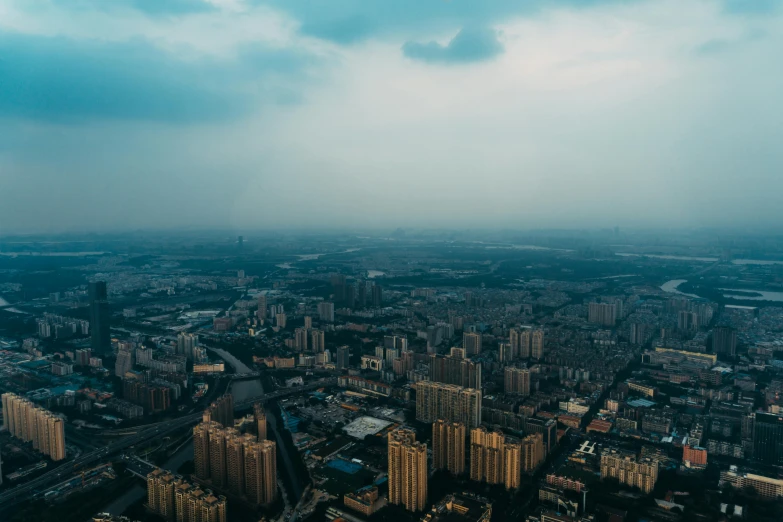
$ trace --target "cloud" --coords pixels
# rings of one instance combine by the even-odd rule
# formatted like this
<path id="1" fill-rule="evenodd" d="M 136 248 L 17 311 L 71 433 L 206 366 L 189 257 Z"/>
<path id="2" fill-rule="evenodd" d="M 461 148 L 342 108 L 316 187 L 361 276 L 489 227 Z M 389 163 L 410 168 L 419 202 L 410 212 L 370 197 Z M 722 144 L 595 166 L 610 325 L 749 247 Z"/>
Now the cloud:
<path id="1" fill-rule="evenodd" d="M 783 7 L 783 0 L 724 0 L 724 7 L 726 12 L 734 14 L 766 14 L 778 11 Z"/>
<path id="2" fill-rule="evenodd" d="M 218 10 L 216 6 L 204 0 L 78 0 L 54 0 L 55 3 L 72 10 L 93 10 L 110 11 L 120 9 L 133 9 L 152 16 L 170 16 L 209 12 Z"/>
<path id="3" fill-rule="evenodd" d="M 421 43 L 409 41 L 404 44 L 402 49 L 405 56 L 411 59 L 432 63 L 466 63 L 484 61 L 495 57 L 504 51 L 504 47 L 498 40 L 496 31 L 488 28 L 481 29 L 462 29 L 446 46 L 433 41 L 426 43 Z"/>
<path id="4" fill-rule="evenodd" d="M 306 54 L 284 49 L 280 50 L 257 46 L 245 46 L 236 60 L 219 61 L 211 58 L 191 57 L 186 60 L 165 52 L 143 39 L 117 43 L 0 33 L 0 84 L 2 88 L 0 99 L 0 117 L 17 117 L 60 122 L 88 121 L 98 119 L 143 120 L 183 123 L 223 121 L 241 117 L 254 102 L 289 103 L 299 97 L 285 78 L 299 73 L 312 62 Z"/>

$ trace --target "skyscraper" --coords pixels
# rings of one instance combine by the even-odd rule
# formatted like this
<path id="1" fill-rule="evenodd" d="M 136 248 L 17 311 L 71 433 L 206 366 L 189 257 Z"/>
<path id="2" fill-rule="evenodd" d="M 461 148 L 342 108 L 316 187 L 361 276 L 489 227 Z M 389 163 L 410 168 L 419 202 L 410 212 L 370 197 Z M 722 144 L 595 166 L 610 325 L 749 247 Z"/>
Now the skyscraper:
<path id="1" fill-rule="evenodd" d="M 89 283 L 90 309 L 91 350 L 95 355 L 104 355 L 110 352 L 111 348 L 110 331 L 110 310 L 107 298 L 107 291 L 106 282 L 102 281 L 98 281 Z"/>
<path id="2" fill-rule="evenodd" d="M 204 422 L 214 421 L 225 427 L 233 427 L 234 423 L 234 403 L 232 394 L 226 393 L 211 403 L 209 407 L 204 411 L 203 418 Z"/>
<path id="3" fill-rule="evenodd" d="M 714 353 L 720 356 L 731 357 L 735 357 L 737 338 L 735 330 L 729 327 L 718 327 L 713 330 L 713 339 L 712 344 Z"/>
<path id="4" fill-rule="evenodd" d="M 432 437 L 433 453 L 433 467 L 436 469 L 446 469 L 455 475 L 459 475 L 465 472 L 465 451 L 466 429 L 464 424 L 447 422 L 439 419 L 433 423 L 433 433 Z"/>
<path id="5" fill-rule="evenodd" d="M 480 354 L 482 350 L 482 338 L 481 334 L 477 333 L 465 332 L 463 335 L 463 346 L 466 352 L 467 357 L 468 356 Z"/>
<path id="6" fill-rule="evenodd" d="M 425 510 L 427 497 L 427 480 L 428 476 L 427 463 L 427 445 L 415 441 L 415 432 L 405 429 L 400 429 L 388 434 L 388 467 L 389 489 L 389 502 L 393 504 L 402 504 L 407 510 L 415 512 Z"/>
<path id="7" fill-rule="evenodd" d="M 336 365 L 338 369 L 344 369 L 349 367 L 350 352 L 350 348 L 347 346 L 342 346 L 337 349 Z"/>
<path id="8" fill-rule="evenodd" d="M 210 422 L 204 422 L 195 426 L 193 430 L 194 460 L 195 475 L 202 480 L 208 480 L 210 475 L 209 444 L 209 434 Z"/>
<path id="9" fill-rule="evenodd" d="M 48 456 L 54 461 L 59 461 L 66 458 L 66 451 L 63 419 L 42 408 L 37 407 L 30 401 L 13 393 L 2 394 L 2 400 L 4 419 L 4 423 L 11 435 L 24 441 L 32 443 L 33 448 Z"/>
<path id="10" fill-rule="evenodd" d="M 122 343 L 117 353 L 115 365 L 115 376 L 122 378 L 125 374 L 127 372 L 133 369 L 134 359 L 134 349 L 130 346 L 122 346 Z"/>
<path id="11" fill-rule="evenodd" d="M 256 424 L 257 441 L 267 440 L 267 420 L 265 411 L 261 403 L 255 403 L 253 407 L 254 411 L 254 419 Z"/>
<path id="12" fill-rule="evenodd" d="M 198 343 L 198 336 L 190 333 L 180 332 L 177 337 L 177 354 L 183 355 L 191 360 L 194 356 L 194 349 Z"/>
<path id="13" fill-rule="evenodd" d="M 430 354 L 430 366 L 429 373 L 431 381 L 457 385 L 467 388 L 481 389 L 482 381 L 482 363 L 452 355 L 446 356 Z"/>
<path id="14" fill-rule="evenodd" d="M 544 331 L 539 329 L 532 332 L 531 339 L 531 357 L 538 360 L 542 359 L 544 355 Z"/>
<path id="15" fill-rule="evenodd" d="M 294 338 L 296 351 L 303 352 L 308 350 L 308 330 L 305 328 L 295 328 L 295 336 Z"/>
<path id="16" fill-rule="evenodd" d="M 757 461 L 770 465 L 779 466 L 783 465 L 783 415 L 758 412 L 754 414 L 755 419 L 753 423 L 753 458 Z"/>
<path id="17" fill-rule="evenodd" d="M 271 504 L 277 497 L 276 452 L 276 444 L 268 440 L 256 442 L 247 442 L 244 449 L 245 461 L 245 491 L 248 498 L 253 502 L 260 505 Z"/>
<path id="18" fill-rule="evenodd" d="M 512 367 L 506 367 L 504 371 L 504 391 L 508 394 L 518 394 L 524 396 L 530 395 L 530 374 L 529 370 Z"/>
<path id="19" fill-rule="evenodd" d="M 325 334 L 323 330 L 318 329 L 314 329 L 310 331 L 311 341 L 311 350 L 316 353 L 320 353 L 324 352 L 325 348 Z"/>
<path id="20" fill-rule="evenodd" d="M 422 422 L 432 423 L 439 419 L 451 422 L 459 422 L 465 424 L 468 429 L 476 428 L 481 422 L 481 410 L 482 394 L 480 390 L 428 381 L 421 381 L 416 384 L 416 419 Z"/>
<path id="21" fill-rule="evenodd" d="M 228 462 L 226 450 L 226 437 L 229 433 L 229 429 L 225 429 L 217 423 L 212 423 L 209 428 L 209 451 L 210 473 L 210 481 L 216 488 L 226 488 L 227 482 Z"/>
<path id="22" fill-rule="evenodd" d="M 372 306 L 376 308 L 382 306 L 383 299 L 382 294 L 382 287 L 376 283 L 372 287 Z"/>
<path id="23" fill-rule="evenodd" d="M 470 475 L 471 480 L 493 484 L 500 484 L 504 482 L 504 468 L 503 464 L 505 440 L 504 434 L 498 431 L 488 432 L 483 426 L 471 430 L 470 451 L 471 464 Z"/>
<path id="24" fill-rule="evenodd" d="M 319 320 L 323 322 L 334 322 L 334 303 L 330 302 L 322 302 L 318 304 Z"/>

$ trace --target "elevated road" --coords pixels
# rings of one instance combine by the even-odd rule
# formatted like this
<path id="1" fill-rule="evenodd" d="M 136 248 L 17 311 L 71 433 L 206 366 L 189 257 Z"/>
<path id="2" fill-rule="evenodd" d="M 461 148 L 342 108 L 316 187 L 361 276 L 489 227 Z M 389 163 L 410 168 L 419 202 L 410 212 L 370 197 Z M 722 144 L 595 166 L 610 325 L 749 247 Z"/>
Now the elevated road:
<path id="1" fill-rule="evenodd" d="M 7 508 L 33 497 L 46 486 L 79 469 L 105 459 L 127 449 L 155 438 L 162 437 L 170 433 L 191 425 L 197 424 L 202 418 L 203 413 L 199 412 L 153 425 L 140 431 L 136 434 L 111 443 L 104 448 L 83 454 L 73 461 L 64 464 L 30 481 L 5 492 L 0 497 L 0 508 Z M 235 403 L 235 410 L 242 410 L 250 407 L 255 403 L 278 399 L 317 389 L 323 387 L 336 385 L 337 378 L 331 377 L 316 381 L 308 385 L 289 389 L 280 390 L 243 401 Z"/>

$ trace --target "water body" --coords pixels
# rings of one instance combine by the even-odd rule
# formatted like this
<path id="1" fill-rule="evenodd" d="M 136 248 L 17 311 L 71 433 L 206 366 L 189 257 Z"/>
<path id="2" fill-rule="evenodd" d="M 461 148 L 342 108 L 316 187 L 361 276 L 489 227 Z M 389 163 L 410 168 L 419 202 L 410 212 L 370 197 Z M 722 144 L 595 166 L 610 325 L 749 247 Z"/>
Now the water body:
<path id="1" fill-rule="evenodd" d="M 45 257 L 77 257 L 96 256 L 106 254 L 106 252 L 98 251 L 86 251 L 84 252 L 0 252 L 0 255 L 13 257 L 22 256 Z"/>
<path id="2" fill-rule="evenodd" d="M 14 308 L 6 308 L 5 311 L 23 314 L 27 312 Z M 7 306 L 11 305 L 10 304 L 10 303 L 4 299 L 5 298 L 0 297 L 0 307 Z"/>
<path id="3" fill-rule="evenodd" d="M 377 270 L 368 270 L 367 273 L 367 277 L 371 279 L 373 278 L 385 276 L 385 272 Z"/>
<path id="4" fill-rule="evenodd" d="M 783 292 L 766 291 L 747 289 L 718 288 L 724 292 L 724 297 L 729 298 L 744 300 L 773 301 L 778 302 L 783 302 Z M 759 296 L 748 296 L 733 294 L 734 291 L 745 292 L 750 292 L 762 295 Z"/>
<path id="5" fill-rule="evenodd" d="M 251 373 L 254 371 L 239 360 L 234 356 L 228 352 L 222 349 L 218 348 L 209 348 L 207 349 L 217 354 L 229 364 L 232 366 L 237 374 L 244 374 Z"/>
<path id="6" fill-rule="evenodd" d="M 260 396 L 264 393 L 260 379 L 250 379 L 246 380 L 232 382 L 230 388 L 231 393 L 234 397 L 235 402 L 238 402 Z M 235 369 L 237 375 L 252 373 L 254 371 L 230 353 L 220 348 L 210 348 L 208 349 L 216 353 Z"/>
<path id="7" fill-rule="evenodd" d="M 664 292 L 696 298 L 700 298 L 698 295 L 685 293 L 678 290 L 678 286 L 688 281 L 680 278 L 676 280 L 671 280 L 665 283 L 660 287 Z"/>
<path id="8" fill-rule="evenodd" d="M 720 260 L 718 258 L 706 257 L 683 256 L 671 255 L 638 254 L 634 253 L 616 253 L 617 256 L 626 257 L 644 257 L 660 259 L 673 260 L 691 261 L 704 262 L 716 262 Z"/>

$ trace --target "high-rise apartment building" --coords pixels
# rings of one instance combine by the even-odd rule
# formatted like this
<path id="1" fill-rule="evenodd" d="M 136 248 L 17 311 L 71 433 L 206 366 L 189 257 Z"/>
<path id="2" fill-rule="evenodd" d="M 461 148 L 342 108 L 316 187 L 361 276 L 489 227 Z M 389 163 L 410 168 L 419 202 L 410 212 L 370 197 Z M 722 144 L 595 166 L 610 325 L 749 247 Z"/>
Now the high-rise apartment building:
<path id="1" fill-rule="evenodd" d="M 312 317 L 310 316 L 305 316 L 304 319 L 304 328 L 308 330 L 312 329 Z"/>
<path id="2" fill-rule="evenodd" d="M 115 365 L 115 376 L 122 378 L 125 376 L 125 373 L 133 369 L 135 350 L 131 347 L 122 346 L 118 349 Z"/>
<path id="3" fill-rule="evenodd" d="M 106 282 L 102 281 L 98 281 L 89 283 L 90 311 L 91 349 L 94 354 L 103 355 L 108 354 L 111 350 L 110 327 L 110 310 L 107 298 L 107 291 Z"/>
<path id="4" fill-rule="evenodd" d="M 230 393 L 226 393 L 211 403 L 209 407 L 204 411 L 203 418 L 204 422 L 214 421 L 225 427 L 233 427 L 234 423 L 234 404 L 233 397 Z"/>
<path id="5" fill-rule="evenodd" d="M 350 350 L 349 346 L 341 346 L 337 348 L 336 365 L 338 369 L 344 369 L 349 367 L 350 363 Z"/>
<path id="6" fill-rule="evenodd" d="M 467 388 L 481 389 L 482 381 L 482 363 L 452 355 L 446 356 L 430 354 L 430 366 L 429 370 L 430 380 L 447 384 L 452 384 Z"/>
<path id="7" fill-rule="evenodd" d="M 505 480 L 504 465 L 505 435 L 500 431 L 489 432 L 483 426 L 471 430 L 470 445 L 470 476 L 471 480 L 493 484 L 502 484 Z"/>
<path id="8" fill-rule="evenodd" d="M 311 350 L 316 353 L 323 353 L 325 350 L 325 334 L 323 330 L 318 329 L 310 330 L 311 342 Z"/>
<path id="9" fill-rule="evenodd" d="M 509 343 L 511 347 L 511 354 L 512 358 L 521 358 L 526 359 L 530 357 L 531 353 L 531 328 L 511 328 L 509 338 Z"/>
<path id="10" fill-rule="evenodd" d="M 299 352 L 304 352 L 308 350 L 308 330 L 305 328 L 295 328 L 294 344 L 295 350 Z"/>
<path id="11" fill-rule="evenodd" d="M 388 434 L 388 468 L 389 490 L 389 502 L 393 504 L 401 504 L 409 511 L 422 511 L 426 508 L 428 471 L 427 466 L 427 444 L 416 442 L 413 430 L 399 429 Z"/>
<path id="12" fill-rule="evenodd" d="M 265 411 L 263 405 L 260 403 L 255 403 L 253 407 L 254 413 L 254 418 L 256 425 L 256 432 L 258 441 L 266 440 L 268 438 L 267 431 L 267 419 Z"/>
<path id="13" fill-rule="evenodd" d="M 465 424 L 468 429 L 473 429 L 481 423 L 481 410 L 482 394 L 480 390 L 428 381 L 421 381 L 416 384 L 416 416 L 417 420 L 428 423 L 432 423 L 439 419 L 451 422 L 459 422 Z"/>
<path id="14" fill-rule="evenodd" d="M 467 356 L 476 355 L 480 354 L 482 350 L 482 337 L 480 333 L 465 332 L 463 335 L 463 347 L 465 350 Z"/>
<path id="15" fill-rule="evenodd" d="M 12 436 L 27 442 L 32 442 L 33 448 L 48 456 L 54 461 L 59 461 L 65 459 L 66 451 L 63 419 L 42 408 L 38 407 L 30 401 L 13 393 L 2 394 L 2 402 L 4 418 L 4 425 Z"/>
<path id="16" fill-rule="evenodd" d="M 729 327 L 718 327 L 713 330 L 712 343 L 713 353 L 726 357 L 734 357 L 736 353 L 737 336 L 735 330 Z"/>
<path id="17" fill-rule="evenodd" d="M 177 337 L 177 354 L 182 355 L 190 359 L 194 359 L 194 350 L 198 343 L 198 336 L 195 334 L 180 332 Z"/>
<path id="18" fill-rule="evenodd" d="M 512 349 L 512 345 L 509 343 L 500 343 L 499 346 L 498 359 L 501 364 L 507 364 L 511 362 L 514 358 Z"/>
<path id="19" fill-rule="evenodd" d="M 327 322 L 331 323 L 334 322 L 334 303 L 330 302 L 322 302 L 318 304 L 318 308 L 319 320 L 323 322 Z"/>
<path id="20" fill-rule="evenodd" d="M 521 476 L 523 467 L 522 463 L 523 447 L 519 441 L 511 441 L 507 440 L 504 445 L 503 450 L 503 468 L 504 484 L 507 489 L 518 489 L 521 485 Z"/>
<path id="21" fill-rule="evenodd" d="M 545 454 L 549 454 L 554 448 L 557 442 L 557 423 L 552 419 L 526 418 L 524 428 L 525 432 L 533 434 L 538 433 L 542 435 Z"/>
<path id="22" fill-rule="evenodd" d="M 613 327 L 615 324 L 617 316 L 617 308 L 615 303 L 603 303 L 593 302 L 588 304 L 588 322 L 605 326 Z"/>
<path id="23" fill-rule="evenodd" d="M 257 315 L 258 319 L 263 320 L 267 318 L 268 309 L 267 296 L 264 294 L 262 294 L 257 297 L 258 302 L 258 306 Z"/>
<path id="24" fill-rule="evenodd" d="M 504 370 L 504 390 L 506 394 L 518 394 L 524 396 L 530 395 L 530 372 L 526 369 L 511 367 L 506 367 Z"/>
<path id="25" fill-rule="evenodd" d="M 623 484 L 633 487 L 637 487 L 646 494 L 652 492 L 658 477 L 658 462 L 650 458 L 637 458 L 635 453 L 617 449 L 607 449 L 601 454 L 601 479 L 609 477 L 617 479 Z"/>
<path id="26" fill-rule="evenodd" d="M 531 357 L 534 359 L 539 360 L 544 357 L 544 331 L 539 329 L 535 330 L 531 333 Z"/>
<path id="27" fill-rule="evenodd" d="M 226 437 L 232 433 L 234 428 L 225 428 L 217 423 L 213 423 L 208 430 L 209 441 L 210 482 L 217 488 L 224 488 L 227 484 L 228 462 L 226 450 Z"/>
<path id="28" fill-rule="evenodd" d="M 257 504 L 264 505 L 272 503 L 277 497 L 276 443 L 268 440 L 256 442 L 248 442 L 245 446 L 245 490 L 248 499 Z"/>
<path id="29" fill-rule="evenodd" d="M 157 469 L 147 475 L 147 505 L 150 510 L 167 520 L 179 522 L 226 522 L 227 503 L 225 497 L 213 495 L 211 491 L 204 491 L 190 484 L 180 477 L 159 469 Z"/>
<path id="30" fill-rule="evenodd" d="M 285 313 L 281 312 L 275 315 L 275 325 L 280 328 L 286 328 L 287 322 L 287 316 Z"/>
<path id="31" fill-rule="evenodd" d="M 446 469 L 454 475 L 459 475 L 465 472 L 465 455 L 466 429 L 465 425 L 461 423 L 451 422 L 447 422 L 439 419 L 433 423 L 432 447 L 433 455 L 433 467 L 436 469 Z"/>
<path id="32" fill-rule="evenodd" d="M 521 443 L 521 469 L 525 472 L 531 472 L 537 468 L 544 461 L 545 455 L 544 441 L 542 433 L 536 433 L 526 436 Z"/>

